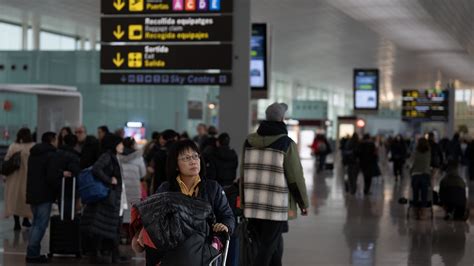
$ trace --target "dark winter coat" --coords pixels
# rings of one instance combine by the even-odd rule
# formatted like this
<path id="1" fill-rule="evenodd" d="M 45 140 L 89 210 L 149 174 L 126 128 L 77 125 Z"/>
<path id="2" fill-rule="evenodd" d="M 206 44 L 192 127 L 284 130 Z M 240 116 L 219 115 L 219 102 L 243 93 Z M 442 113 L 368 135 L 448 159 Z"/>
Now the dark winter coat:
<path id="1" fill-rule="evenodd" d="M 220 185 L 224 187 L 232 185 L 236 177 L 237 170 L 238 164 L 238 156 L 235 150 L 229 148 L 228 146 L 226 147 L 221 146 L 221 147 L 212 148 L 207 150 L 204 154 L 204 158 L 206 162 L 206 175 L 208 179 L 216 180 Z"/>
<path id="2" fill-rule="evenodd" d="M 63 146 L 58 149 L 56 156 L 56 164 L 61 176 L 62 176 L 64 171 L 68 171 L 71 172 L 74 177 L 77 177 L 81 170 L 80 165 L 80 154 L 71 147 L 65 146 Z"/>
<path id="3" fill-rule="evenodd" d="M 89 167 L 93 165 L 97 160 L 99 156 L 100 151 L 100 147 L 98 139 L 93 136 L 87 136 L 83 144 L 79 144 L 82 148 L 80 152 L 81 156 L 80 161 L 80 165 L 81 169 L 84 169 Z"/>
<path id="4" fill-rule="evenodd" d="M 166 173 L 166 163 L 168 155 L 168 152 L 175 142 L 173 141 L 169 141 L 165 146 L 165 147 L 160 149 L 156 151 L 153 158 L 154 166 L 155 174 L 154 172 L 152 192 L 153 190 L 153 192 L 157 190 L 161 185 L 161 184 L 167 180 Z"/>
<path id="5" fill-rule="evenodd" d="M 371 176 L 375 176 L 377 172 L 377 167 L 378 167 L 377 163 L 378 161 L 377 150 L 375 144 L 371 141 L 364 140 L 360 144 L 358 148 L 359 164 L 361 169 L 364 174 L 364 175 Z"/>
<path id="6" fill-rule="evenodd" d="M 137 204 L 136 207 L 140 214 L 143 225 L 155 246 L 160 257 L 161 265 L 208 265 L 210 258 L 218 252 L 216 251 L 212 252 L 211 242 L 211 226 L 215 223 L 215 218 L 211 204 L 206 200 L 199 198 L 193 198 L 185 195 L 180 192 L 167 192 L 163 193 L 158 193 Z"/>
<path id="7" fill-rule="evenodd" d="M 198 198 L 202 199 L 210 203 L 215 216 L 216 216 L 216 222 L 221 223 L 227 226 L 230 232 L 233 232 L 235 225 L 235 218 L 232 211 L 230 207 L 225 193 L 220 185 L 216 181 L 212 180 L 208 180 L 204 177 L 201 177 L 201 182 L 199 185 Z M 172 188 L 169 182 L 165 182 L 158 189 L 157 193 L 168 192 L 180 192 L 178 188 Z"/>
<path id="8" fill-rule="evenodd" d="M 58 183 L 60 180 L 56 174 L 54 160 L 56 153 L 56 149 L 53 145 L 45 143 L 41 143 L 31 147 L 30 154 L 28 161 L 27 184 L 26 199 L 26 203 L 31 204 L 52 203 L 56 200 Z"/>
<path id="9" fill-rule="evenodd" d="M 122 177 L 119 163 L 115 154 L 109 151 L 103 154 L 102 154 L 98 161 L 93 165 L 92 172 L 95 178 L 101 181 L 105 184 L 110 187 L 110 192 L 108 198 L 96 203 L 86 205 L 81 220 L 81 230 L 93 235 L 97 235 L 109 239 L 116 240 L 118 237 L 118 233 L 117 235 L 120 219 L 120 206 L 122 187 Z M 118 181 L 117 185 L 111 185 L 112 177 L 116 177 Z"/>
<path id="10" fill-rule="evenodd" d="M 407 148 L 404 141 L 396 141 L 392 142 L 390 149 L 391 155 L 391 160 L 394 161 L 399 161 L 403 162 L 406 160 L 407 156 Z"/>
<path id="11" fill-rule="evenodd" d="M 431 154 L 431 167 L 436 168 L 438 168 L 442 166 L 444 160 L 442 150 L 439 144 L 431 140 L 430 142 Z"/>

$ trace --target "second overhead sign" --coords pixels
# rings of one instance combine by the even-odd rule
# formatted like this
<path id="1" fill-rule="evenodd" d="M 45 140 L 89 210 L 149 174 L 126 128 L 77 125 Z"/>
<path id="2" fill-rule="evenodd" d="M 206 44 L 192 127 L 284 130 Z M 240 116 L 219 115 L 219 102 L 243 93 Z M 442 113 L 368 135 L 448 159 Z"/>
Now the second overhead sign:
<path id="1" fill-rule="evenodd" d="M 232 24 L 232 16 L 217 16 L 195 17 L 167 17 L 159 16 L 157 17 L 129 17 L 125 18 L 107 17 L 103 17 L 101 22 L 102 24 L 101 39 L 105 42 L 193 42 L 199 41 L 210 42 L 228 42 L 232 41 Z"/>

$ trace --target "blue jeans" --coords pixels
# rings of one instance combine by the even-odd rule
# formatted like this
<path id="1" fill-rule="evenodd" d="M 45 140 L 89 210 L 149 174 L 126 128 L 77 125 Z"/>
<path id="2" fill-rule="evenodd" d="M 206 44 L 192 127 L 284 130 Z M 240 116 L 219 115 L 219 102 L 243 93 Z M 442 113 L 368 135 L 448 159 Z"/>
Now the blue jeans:
<path id="1" fill-rule="evenodd" d="M 240 247 L 240 240 L 238 236 L 236 237 L 232 236 L 230 240 L 230 244 L 228 256 L 228 263 L 226 264 L 233 266 L 237 266 L 239 265 Z"/>
<path id="2" fill-rule="evenodd" d="M 41 242 L 43 238 L 49 223 L 52 205 L 52 203 L 43 203 L 31 205 L 31 209 L 33 214 L 33 218 L 32 225 L 30 229 L 29 237 L 29 241 L 27 249 L 27 257 L 32 258 L 40 256 L 41 248 Z"/>

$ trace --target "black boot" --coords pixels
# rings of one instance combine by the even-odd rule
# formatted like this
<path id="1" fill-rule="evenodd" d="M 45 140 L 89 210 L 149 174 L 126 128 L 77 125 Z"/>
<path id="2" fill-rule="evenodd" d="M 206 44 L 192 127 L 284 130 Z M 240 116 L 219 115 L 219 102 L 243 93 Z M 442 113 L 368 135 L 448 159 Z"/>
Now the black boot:
<path id="1" fill-rule="evenodd" d="M 27 227 L 27 228 L 31 227 L 31 224 L 28 218 L 25 217 L 23 220 L 22 225 L 23 227 Z"/>
<path id="2" fill-rule="evenodd" d="M 20 221 L 20 217 L 15 215 L 14 216 L 14 223 L 15 223 L 14 227 L 14 231 L 21 231 Z"/>

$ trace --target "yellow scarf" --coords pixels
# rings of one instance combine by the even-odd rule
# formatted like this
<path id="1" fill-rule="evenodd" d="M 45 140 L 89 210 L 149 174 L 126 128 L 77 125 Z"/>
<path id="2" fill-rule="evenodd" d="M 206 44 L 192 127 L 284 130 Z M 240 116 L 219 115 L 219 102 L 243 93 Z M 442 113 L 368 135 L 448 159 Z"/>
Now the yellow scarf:
<path id="1" fill-rule="evenodd" d="M 181 179 L 182 178 L 178 175 L 176 179 L 180 187 L 181 192 L 186 195 L 189 196 L 194 196 L 195 192 L 197 195 L 198 185 L 200 184 L 201 180 L 200 176 L 196 176 L 195 175 L 193 184 L 189 189 L 186 185 Z"/>

